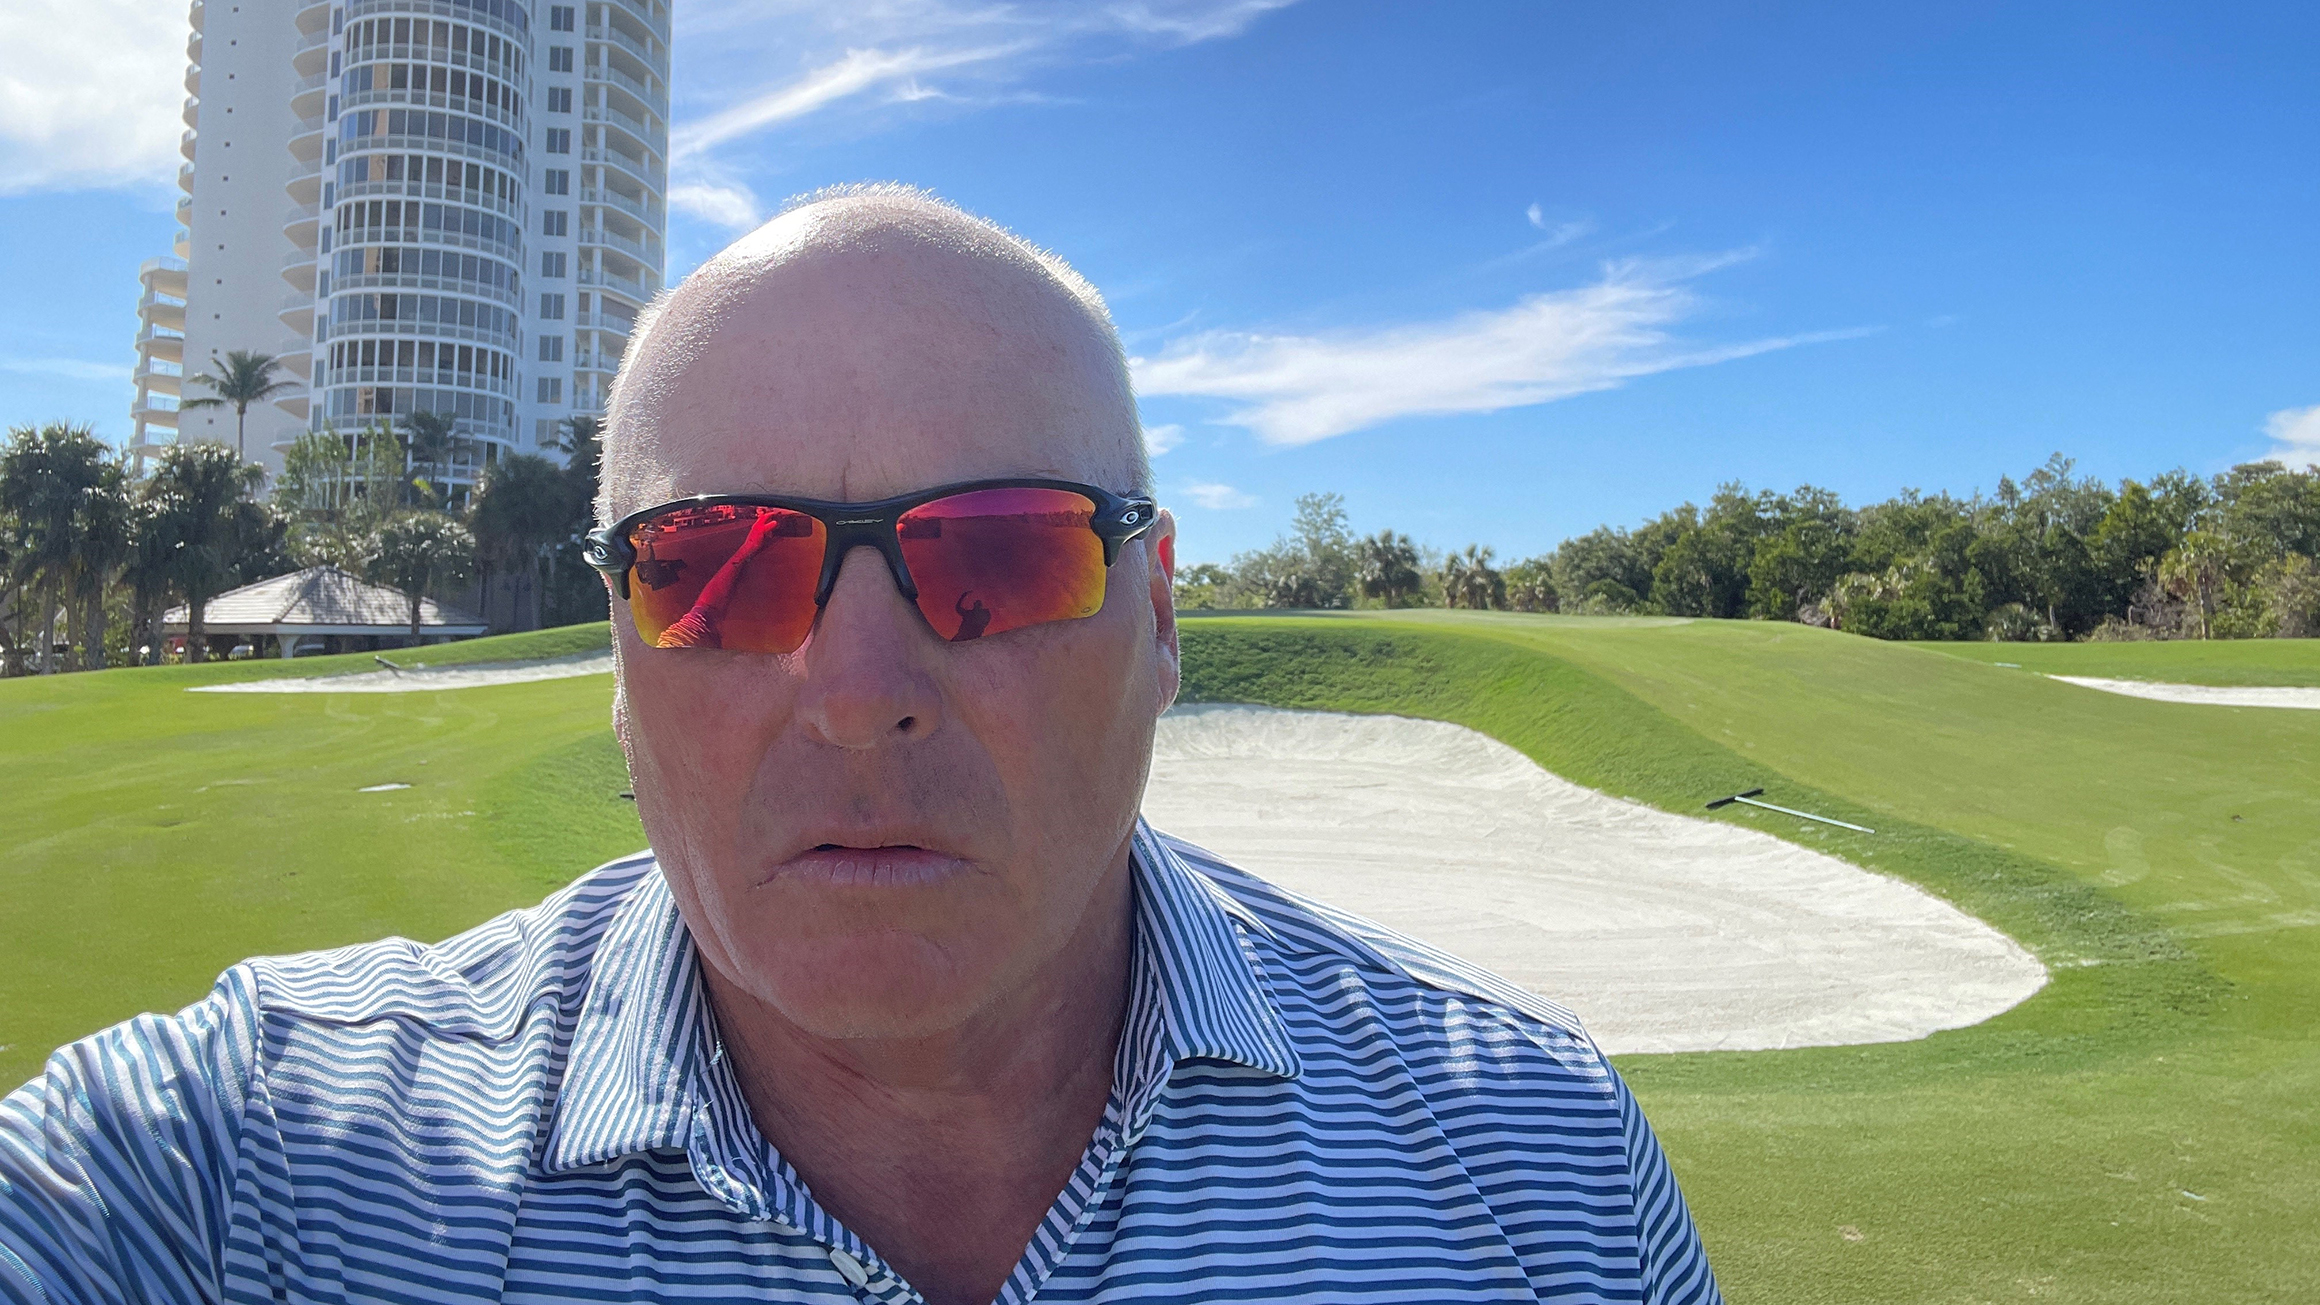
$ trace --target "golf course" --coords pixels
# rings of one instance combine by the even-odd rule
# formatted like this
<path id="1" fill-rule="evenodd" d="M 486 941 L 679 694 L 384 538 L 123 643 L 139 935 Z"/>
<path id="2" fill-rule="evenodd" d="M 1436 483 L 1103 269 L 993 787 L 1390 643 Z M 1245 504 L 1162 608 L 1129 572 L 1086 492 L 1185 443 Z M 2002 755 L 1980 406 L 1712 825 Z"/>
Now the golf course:
<path id="1" fill-rule="evenodd" d="M 1728 1295 L 1737 1302 L 2234 1302 L 2320 1299 L 2320 712 L 2154 702 L 2053 681 L 2060 674 L 2215 685 L 2320 686 L 2320 639 L 2112 644 L 1901 644 L 1776 622 L 1426 611 L 1186 618 L 1184 700 L 1430 718 L 1479 730 L 1571 782 L 1664 810 L 1754 828 L 1917 886 L 2006 933 L 2051 973 L 2036 995 L 1989 1021 L 1911 1042 L 1619 1057 L 1666 1146 Z M 0 827 L 11 835 L 0 924 L 0 1083 L 24 1082 L 53 1047 L 141 1011 L 178 1009 L 243 956 L 346 945 L 394 933 L 432 941 L 541 896 L 643 840 L 609 725 L 607 675 L 407 693 L 187 693 L 223 682 L 378 671 L 365 655 L 95 672 L 0 681 Z M 599 624 L 395 653 L 433 666 L 567 656 L 604 647 Z M 1769 801 L 1874 829 L 1867 834 L 1712 799 L 1761 787 Z"/>

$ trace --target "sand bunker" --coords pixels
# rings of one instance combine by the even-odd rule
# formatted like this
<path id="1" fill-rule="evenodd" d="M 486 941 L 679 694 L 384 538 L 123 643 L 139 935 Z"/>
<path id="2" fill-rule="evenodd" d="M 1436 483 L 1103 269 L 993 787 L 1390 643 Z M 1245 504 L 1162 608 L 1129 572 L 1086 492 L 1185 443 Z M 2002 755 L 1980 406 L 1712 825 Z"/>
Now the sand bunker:
<path id="1" fill-rule="evenodd" d="M 560 658 L 393 671 L 388 669 L 347 675 L 271 679 L 191 687 L 188 692 L 235 693 L 395 693 L 433 691 L 558 679 L 612 672 L 612 653 L 607 650 Z"/>
<path id="2" fill-rule="evenodd" d="M 1155 827 L 1206 847 L 1278 884 L 1443 948 L 1575 1010 L 1608 1052 L 1776 1048 L 1907 1040 L 1984 1021 L 2043 987 L 2046 970 L 2010 938 L 1914 887 L 1751 830 L 1646 808 L 1563 781 L 1486 735 L 1440 722 L 1225 706 L 1178 707 L 1161 721 L 1145 812 Z"/>
<path id="3" fill-rule="evenodd" d="M 2056 675 L 2049 678 L 2068 683 L 2118 694 L 2160 701 L 2214 705 L 2320 710 L 2320 687 L 2213 686 Z"/>

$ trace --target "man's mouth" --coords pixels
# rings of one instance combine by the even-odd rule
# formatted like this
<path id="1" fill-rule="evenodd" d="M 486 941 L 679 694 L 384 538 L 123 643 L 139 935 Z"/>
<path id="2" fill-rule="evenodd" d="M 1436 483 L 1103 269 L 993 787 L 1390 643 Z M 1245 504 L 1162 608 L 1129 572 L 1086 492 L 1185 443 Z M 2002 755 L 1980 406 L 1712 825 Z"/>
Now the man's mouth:
<path id="1" fill-rule="evenodd" d="M 960 857 L 906 842 L 863 846 L 824 841 L 774 866 L 767 880 L 836 887 L 899 888 L 930 885 L 967 872 L 969 864 Z"/>

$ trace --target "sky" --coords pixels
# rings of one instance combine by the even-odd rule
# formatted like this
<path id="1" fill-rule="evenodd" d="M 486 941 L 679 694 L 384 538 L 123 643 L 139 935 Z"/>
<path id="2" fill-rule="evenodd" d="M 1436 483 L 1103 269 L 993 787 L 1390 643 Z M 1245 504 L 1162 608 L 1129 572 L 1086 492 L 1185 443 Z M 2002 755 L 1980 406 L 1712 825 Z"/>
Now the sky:
<path id="1" fill-rule="evenodd" d="M 1277 536 L 1301 493 L 1341 492 L 1355 530 L 1399 529 L 1438 549 L 1478 542 L 1518 559 L 1603 523 L 1627 526 L 1735 480 L 1755 489 L 1821 485 L 1861 503 L 1911 488 L 1969 493 L 2063 453 L 2105 480 L 2275 457 L 2320 461 L 2320 80 L 2311 74 L 2320 10 L 2300 4 L 1582 4 L 1286 0 L 675 0 L 672 281 L 795 195 L 837 182 L 895 179 L 925 187 L 1066 257 L 1105 293 L 1131 356 L 1162 500 L 1179 514 L 1186 561 L 1219 561 Z M 0 425 L 68 418 L 125 439 L 138 263 L 170 247 L 186 30 L 182 0 L 8 0 L 0 25 L 0 333 Z"/>

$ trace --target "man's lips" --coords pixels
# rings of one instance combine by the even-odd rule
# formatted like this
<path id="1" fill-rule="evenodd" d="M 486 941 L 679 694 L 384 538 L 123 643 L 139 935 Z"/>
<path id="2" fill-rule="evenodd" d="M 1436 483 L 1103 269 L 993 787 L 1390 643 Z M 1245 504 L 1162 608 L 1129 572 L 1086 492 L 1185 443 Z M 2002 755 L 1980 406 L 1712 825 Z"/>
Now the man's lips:
<path id="1" fill-rule="evenodd" d="M 766 882 L 786 881 L 807 885 L 842 887 L 898 888 L 931 884 L 966 873 L 970 867 L 963 858 L 911 844 L 885 844 L 865 847 L 823 842 L 771 867 Z"/>

